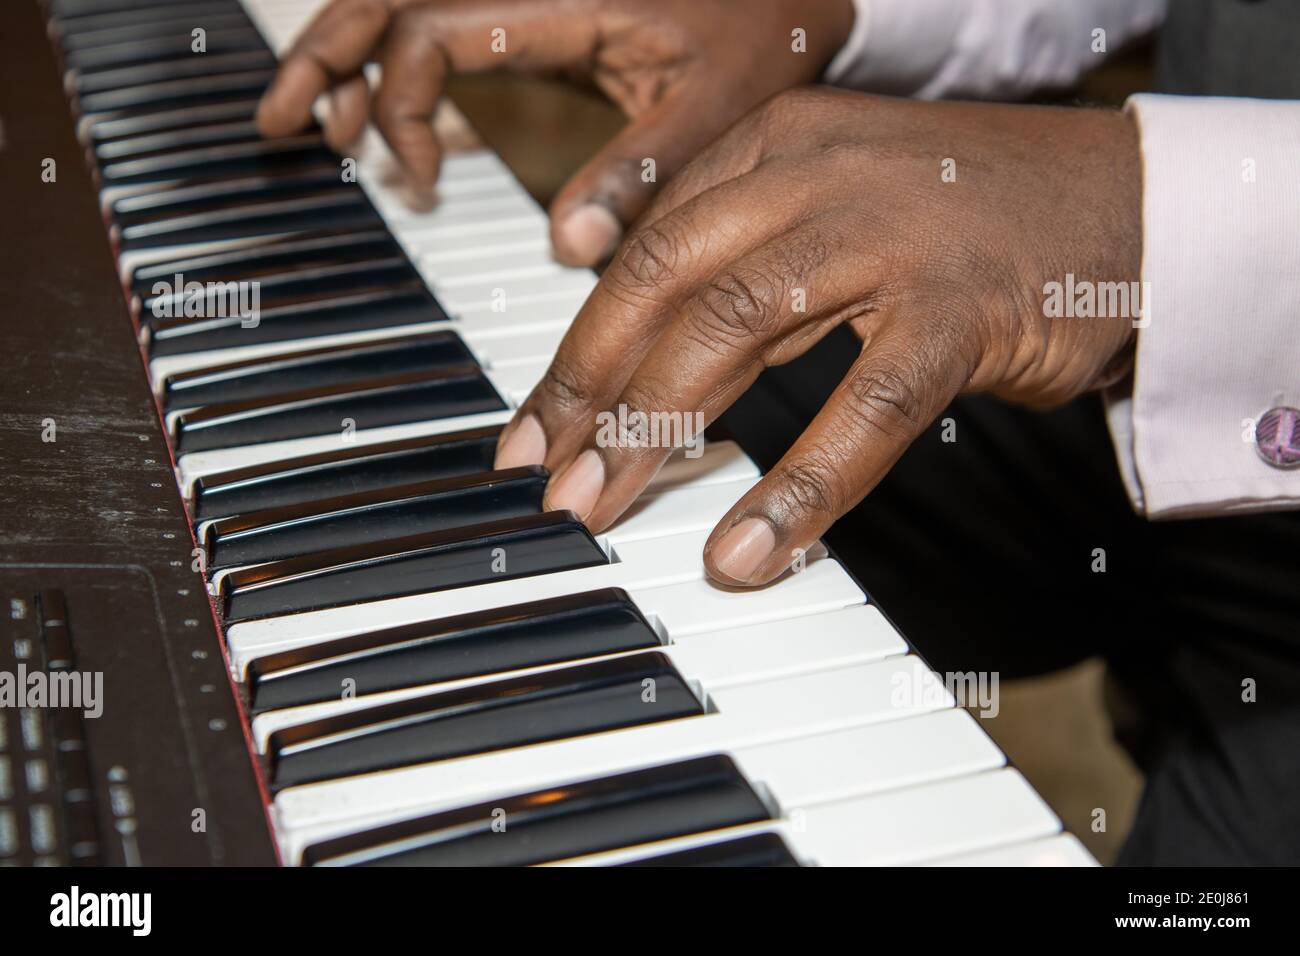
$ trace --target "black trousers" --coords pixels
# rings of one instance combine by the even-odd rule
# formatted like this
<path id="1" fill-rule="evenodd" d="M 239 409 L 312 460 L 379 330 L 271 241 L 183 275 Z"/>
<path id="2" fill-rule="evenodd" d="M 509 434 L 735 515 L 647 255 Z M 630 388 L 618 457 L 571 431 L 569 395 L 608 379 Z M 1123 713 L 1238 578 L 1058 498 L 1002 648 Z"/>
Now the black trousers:
<path id="1" fill-rule="evenodd" d="M 1300 864 L 1300 512 L 1156 522 L 1134 515 L 1122 486 L 1098 398 L 1091 396 L 1047 413 L 1018 409 L 985 397 L 961 398 L 918 440 L 883 484 L 829 533 L 828 542 L 907 637 L 939 672 L 996 671 L 1004 679 L 1042 674 L 1099 654 L 1108 661 L 1109 677 L 1138 708 L 1134 732 L 1120 736 L 1148 779 L 1136 820 L 1118 862 L 1131 865 Z M 859 350 L 851 333 L 841 329 L 795 363 L 766 372 L 722 422 L 765 469 L 772 467 L 820 407 Z M 943 442 L 941 421 L 954 419 L 956 442 Z M 1105 550 L 1105 572 L 1093 570 L 1098 548 Z"/>

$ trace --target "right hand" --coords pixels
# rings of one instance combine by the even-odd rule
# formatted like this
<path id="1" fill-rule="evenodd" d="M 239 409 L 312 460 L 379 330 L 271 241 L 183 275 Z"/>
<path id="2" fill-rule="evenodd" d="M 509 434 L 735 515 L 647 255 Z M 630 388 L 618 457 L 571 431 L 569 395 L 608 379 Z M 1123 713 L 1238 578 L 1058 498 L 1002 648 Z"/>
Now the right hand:
<path id="1" fill-rule="evenodd" d="M 610 257 L 627 227 L 649 203 L 657 187 L 748 110 L 775 93 L 816 80 L 847 38 L 853 19 L 851 0 L 412 0 L 334 0 L 302 32 L 258 108 L 258 126 L 266 136 L 286 136 L 307 126 L 316 97 L 329 92 L 333 105 L 325 121 L 326 138 L 338 150 L 353 143 L 372 116 L 418 194 L 428 194 L 436 181 L 441 154 L 431 119 L 448 73 L 508 68 L 528 72 L 562 72 L 591 80 L 633 120 L 567 183 L 550 206 L 552 239 L 558 259 L 572 265 L 595 265 Z M 372 96 L 361 69 L 372 59 L 382 66 L 382 80 Z M 643 176 L 646 159 L 655 161 L 653 182 Z M 802 28 L 806 51 L 799 52 L 794 30 Z"/>

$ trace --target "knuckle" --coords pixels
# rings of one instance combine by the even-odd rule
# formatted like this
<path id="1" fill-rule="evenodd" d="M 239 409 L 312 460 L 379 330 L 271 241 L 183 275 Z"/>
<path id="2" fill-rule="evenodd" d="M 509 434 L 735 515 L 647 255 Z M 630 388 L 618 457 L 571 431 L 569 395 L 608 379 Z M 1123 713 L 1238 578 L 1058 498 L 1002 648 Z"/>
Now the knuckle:
<path id="1" fill-rule="evenodd" d="M 863 364 L 846 378 L 845 386 L 851 399 L 851 405 L 863 423 L 872 429 L 896 437 L 914 434 L 923 427 L 925 405 L 914 376 L 893 361 L 877 360 Z"/>
<path id="2" fill-rule="evenodd" d="M 814 514 L 833 519 L 841 512 L 845 496 L 837 477 L 838 469 L 830 457 L 817 449 L 778 467 L 777 475 L 783 509 L 800 514 Z"/>
<path id="3" fill-rule="evenodd" d="M 668 399 L 668 389 L 659 383 L 648 379 L 642 374 L 639 381 L 630 382 L 625 386 L 618 403 L 626 406 L 630 411 L 650 414 L 671 410 L 672 404 Z"/>
<path id="4" fill-rule="evenodd" d="M 758 114 L 759 129 L 766 141 L 781 141 L 788 137 L 792 128 L 797 126 L 808 116 L 809 112 L 818 109 L 822 96 L 812 90 L 795 88 L 781 92 L 771 97 L 760 106 Z"/>
<path id="5" fill-rule="evenodd" d="M 681 242 L 672 232 L 657 225 L 653 225 L 635 232 L 626 242 L 618 259 L 619 268 L 613 271 L 615 281 L 632 288 L 652 288 L 671 279 L 677 274 L 684 251 Z"/>
<path id="6" fill-rule="evenodd" d="M 764 340 L 773 330 L 779 314 L 783 285 L 770 277 L 757 272 L 729 271 L 712 280 L 697 292 L 685 310 L 698 328 L 714 341 L 732 341 L 737 338 L 752 340 Z"/>
<path id="7" fill-rule="evenodd" d="M 590 407 L 594 402 L 594 393 L 589 383 L 591 378 L 584 374 L 580 368 L 562 355 L 557 354 L 540 383 L 540 391 L 550 404 L 560 409 L 569 411 Z"/>

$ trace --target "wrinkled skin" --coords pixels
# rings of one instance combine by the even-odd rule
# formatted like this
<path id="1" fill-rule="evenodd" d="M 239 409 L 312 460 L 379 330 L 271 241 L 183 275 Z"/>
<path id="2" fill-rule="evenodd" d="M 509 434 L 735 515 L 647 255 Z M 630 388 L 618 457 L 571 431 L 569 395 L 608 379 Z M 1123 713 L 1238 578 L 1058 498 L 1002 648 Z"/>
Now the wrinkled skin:
<path id="1" fill-rule="evenodd" d="M 302 32 L 259 108 L 258 125 L 267 136 L 285 136 L 307 125 L 317 96 L 331 94 L 324 127 L 330 144 L 345 151 L 371 118 L 397 156 L 418 198 L 427 196 L 436 181 L 441 151 L 429 123 L 448 74 L 504 68 L 533 73 L 563 73 L 595 84 L 633 121 L 567 184 L 551 205 L 552 239 L 558 258 L 572 265 L 594 265 L 606 259 L 663 182 L 751 108 L 780 91 L 816 80 L 848 35 L 853 17 L 850 0 L 495 0 L 335 0 Z M 372 95 L 360 71 L 369 60 L 381 64 L 383 80 Z M 643 182 L 643 161 L 655 159 L 655 181 Z M 793 30 L 804 30 L 805 52 L 794 52 Z M 504 30 L 504 51 L 493 48 L 493 30 Z"/>
<path id="2" fill-rule="evenodd" d="M 824 408 L 776 467 L 721 520 L 705 548 L 705 565 L 713 577 L 727 584 L 759 585 L 775 578 L 877 484 L 910 443 L 959 392 L 985 391 L 1032 406 L 1060 403 L 1114 379 L 1125 366 L 1135 335 L 1131 318 L 1047 318 L 1043 286 L 1067 277 L 1098 282 L 1137 281 L 1141 263 L 1141 174 L 1136 128 L 1122 113 L 1070 108 L 919 102 L 812 88 L 784 93 L 750 114 L 674 177 L 627 237 L 563 341 L 552 366 L 502 435 L 498 465 L 543 462 L 553 472 L 546 507 L 573 510 L 596 531 L 609 526 L 643 489 L 669 452 L 660 448 L 598 447 L 597 413 L 625 406 L 644 412 L 702 412 L 710 422 L 743 393 L 765 367 L 795 359 L 837 324 L 848 323 L 862 341 L 861 353 Z M 956 182 L 944 182 L 940 172 L 946 159 L 955 160 Z"/>

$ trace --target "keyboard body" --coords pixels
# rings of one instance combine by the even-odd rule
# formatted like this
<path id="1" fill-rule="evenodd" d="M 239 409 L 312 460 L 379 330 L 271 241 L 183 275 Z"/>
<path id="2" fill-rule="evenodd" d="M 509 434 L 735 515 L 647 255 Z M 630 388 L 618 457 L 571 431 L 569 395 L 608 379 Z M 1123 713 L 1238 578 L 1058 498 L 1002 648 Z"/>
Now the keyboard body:
<path id="1" fill-rule="evenodd" d="M 712 439 L 698 456 L 678 453 L 624 519 L 595 537 L 570 516 L 540 512 L 543 470 L 491 471 L 494 436 L 539 378 L 596 276 L 551 261 L 544 213 L 449 106 L 439 120 L 450 154 L 431 211 L 406 207 L 373 132 L 353 178 L 313 130 L 280 144 L 259 141 L 248 124 L 276 58 L 319 4 L 297 0 L 97 0 L 17 4 L 1 50 L 4 181 L 24 184 L 6 218 L 4 354 L 11 357 L 0 440 L 9 468 L 0 495 L 4 635 L 0 666 L 103 676 L 102 715 L 26 707 L 0 739 L 0 860 L 22 862 L 363 865 L 504 864 L 625 865 L 1091 864 L 1092 860 L 854 580 L 823 547 L 778 583 L 755 592 L 727 591 L 704 577 L 699 550 L 714 524 L 759 475 L 735 443 Z M 204 23 L 205 52 L 184 43 Z"/>

